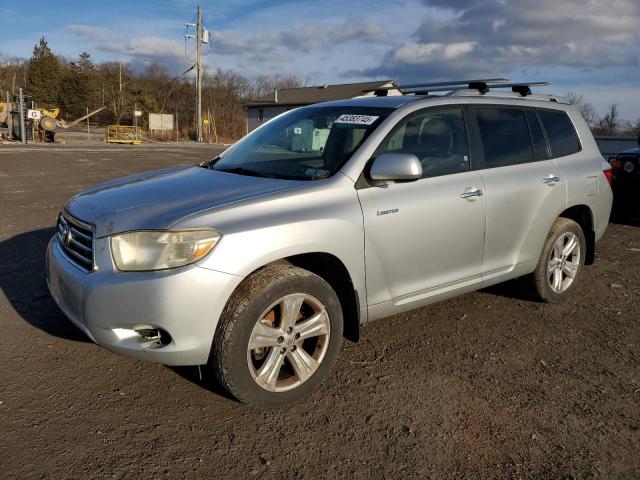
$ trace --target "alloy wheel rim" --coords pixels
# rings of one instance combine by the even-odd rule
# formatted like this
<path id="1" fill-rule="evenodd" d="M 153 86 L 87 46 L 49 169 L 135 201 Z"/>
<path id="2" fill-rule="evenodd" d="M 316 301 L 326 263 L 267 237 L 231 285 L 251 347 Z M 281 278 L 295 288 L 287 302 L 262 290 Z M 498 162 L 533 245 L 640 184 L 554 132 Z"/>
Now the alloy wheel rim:
<path id="1" fill-rule="evenodd" d="M 558 237 L 551 251 L 547 268 L 547 279 L 552 290 L 557 293 L 561 293 L 567 290 L 573 283 L 577 275 L 580 265 L 580 243 L 577 235 L 571 232 L 567 232 Z"/>
<path id="2" fill-rule="evenodd" d="M 329 317 L 325 307 L 318 299 L 308 294 L 295 293 L 281 297 L 270 305 L 260 316 L 251 333 L 247 350 L 247 360 L 250 373 L 258 385 L 268 391 L 283 392 L 296 388 L 313 376 L 324 359 L 329 345 L 330 327 Z"/>

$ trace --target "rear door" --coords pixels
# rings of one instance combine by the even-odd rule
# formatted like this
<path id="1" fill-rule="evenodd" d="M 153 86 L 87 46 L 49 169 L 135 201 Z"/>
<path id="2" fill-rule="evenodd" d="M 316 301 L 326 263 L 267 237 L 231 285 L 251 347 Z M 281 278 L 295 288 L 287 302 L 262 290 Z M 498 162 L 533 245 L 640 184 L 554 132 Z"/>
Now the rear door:
<path id="1" fill-rule="evenodd" d="M 487 203 L 486 232 L 483 260 L 483 284 L 488 285 L 514 270 L 531 270 L 539 258 L 542 246 L 552 224 L 566 205 L 566 182 L 550 152 L 535 109 L 493 105 L 473 108 L 476 128 L 481 145 L 480 171 L 486 190 Z"/>

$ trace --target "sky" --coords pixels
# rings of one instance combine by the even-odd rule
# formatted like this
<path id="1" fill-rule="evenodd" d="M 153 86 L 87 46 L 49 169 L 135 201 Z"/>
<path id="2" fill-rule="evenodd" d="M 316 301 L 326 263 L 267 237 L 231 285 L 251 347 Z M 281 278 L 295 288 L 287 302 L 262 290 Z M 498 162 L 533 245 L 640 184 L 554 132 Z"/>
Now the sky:
<path id="1" fill-rule="evenodd" d="M 513 81 L 551 81 L 550 93 L 564 94 L 570 90 L 583 95 L 602 114 L 610 103 L 617 103 L 622 117 L 628 120 L 640 119 L 640 0 L 319 0 L 313 1 L 201 0 L 205 26 L 211 33 L 211 43 L 204 48 L 204 60 L 210 68 L 232 69 L 252 79 L 262 74 L 298 75 L 309 80 L 310 84 L 343 83 L 380 79 L 408 82 L 507 76 Z M 96 61 L 122 61 L 139 70 L 152 61 L 160 62 L 172 73 L 179 74 L 193 64 L 194 40 L 185 40 L 185 23 L 195 21 L 197 0 L 127 0 L 91 1 L 84 0 L 30 1 L 28 12 L 19 10 L 20 1 L 0 0 L 0 18 L 4 18 L 0 55 L 29 57 L 38 38 L 44 34 L 54 52 L 72 58 L 87 50 Z"/>

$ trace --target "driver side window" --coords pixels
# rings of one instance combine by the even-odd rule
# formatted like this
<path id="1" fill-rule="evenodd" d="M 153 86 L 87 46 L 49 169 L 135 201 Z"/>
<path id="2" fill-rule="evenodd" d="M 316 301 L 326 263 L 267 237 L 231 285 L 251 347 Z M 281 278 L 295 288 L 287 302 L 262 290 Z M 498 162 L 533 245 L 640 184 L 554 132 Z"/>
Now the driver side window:
<path id="1" fill-rule="evenodd" d="M 411 114 L 397 125 L 382 143 L 377 152 L 376 156 L 383 153 L 412 153 L 420 160 L 423 170 L 423 177 L 431 177 L 461 172 L 470 170 L 469 150 L 462 109 L 450 109 L 424 110 Z"/>

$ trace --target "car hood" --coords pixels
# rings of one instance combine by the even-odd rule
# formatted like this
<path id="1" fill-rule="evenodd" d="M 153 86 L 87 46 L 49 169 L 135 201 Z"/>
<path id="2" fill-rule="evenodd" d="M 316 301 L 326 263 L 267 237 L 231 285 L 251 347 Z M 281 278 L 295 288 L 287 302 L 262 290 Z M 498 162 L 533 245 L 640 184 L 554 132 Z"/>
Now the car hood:
<path id="1" fill-rule="evenodd" d="M 95 225 L 97 238 L 124 231 L 140 229 L 166 229 L 182 218 L 191 214 L 231 203 L 262 196 L 302 186 L 306 182 L 255 177 L 220 172 L 200 167 L 177 167 L 130 176 L 106 182 L 84 191 L 73 197 L 65 207 L 70 214 L 83 221 Z"/>
<path id="2" fill-rule="evenodd" d="M 620 153 L 620 155 L 640 155 L 640 147 L 637 147 L 632 149 L 626 150 Z"/>

